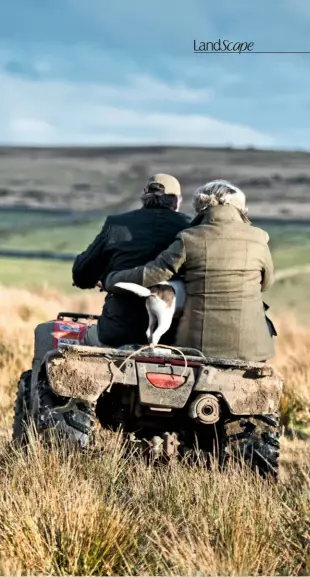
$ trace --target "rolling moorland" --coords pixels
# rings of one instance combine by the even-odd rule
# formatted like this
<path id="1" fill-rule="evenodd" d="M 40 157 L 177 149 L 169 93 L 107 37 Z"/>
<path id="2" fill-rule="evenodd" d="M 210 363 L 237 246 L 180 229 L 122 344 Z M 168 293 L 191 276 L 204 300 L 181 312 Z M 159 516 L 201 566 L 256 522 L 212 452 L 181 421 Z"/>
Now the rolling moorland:
<path id="1" fill-rule="evenodd" d="M 1 147 L 0 152 L 0 250 L 40 250 L 76 254 L 85 248 L 99 231 L 107 214 L 136 208 L 140 206 L 139 196 L 148 177 L 155 172 L 167 172 L 176 176 L 181 182 L 184 200 L 183 210 L 192 215 L 191 198 L 194 188 L 212 178 L 227 178 L 246 191 L 252 223 L 263 227 L 270 233 L 270 245 L 274 258 L 276 270 L 282 276 L 269 293 L 267 299 L 275 313 L 285 312 L 295 315 L 304 322 L 308 322 L 310 315 L 306 294 L 310 294 L 310 276 L 307 268 L 310 264 L 310 153 L 227 149 L 179 148 L 160 147 L 41 149 Z M 51 284 L 67 292 L 75 293 L 71 286 L 71 262 L 63 262 L 30 260 L 24 261 L 2 257 L 0 271 L 0 283 L 6 285 L 25 286 L 33 289 Z"/>
<path id="2" fill-rule="evenodd" d="M 309 195 L 310 175 L 310 154 L 303 152 L 265 151 L 253 149 L 240 150 L 227 148 L 219 149 L 175 147 L 156 147 L 67 148 L 0 148 L 0 205 L 45 208 L 76 211 L 117 211 L 131 209 L 139 206 L 138 196 L 149 176 L 156 172 L 170 172 L 181 181 L 184 199 L 184 211 L 191 211 L 191 194 L 196 187 L 213 178 L 227 178 L 247 192 L 252 216 L 267 216 L 310 219 Z"/>
<path id="3" fill-rule="evenodd" d="M 74 255 L 87 246 L 100 229 L 107 213 L 138 207 L 140 191 L 151 172 L 170 172 L 180 179 L 185 200 L 184 210 L 191 211 L 190 195 L 196 186 L 214 177 L 227 178 L 244 189 L 249 199 L 250 216 L 268 231 L 278 280 L 266 296 L 279 332 L 276 357 L 272 361 L 285 376 L 285 388 L 280 409 L 285 433 L 281 442 L 280 482 L 276 486 L 260 480 L 245 470 L 232 469 L 221 475 L 215 467 L 207 472 L 202 464 L 194 469 L 185 464 L 174 464 L 169 468 L 152 469 L 132 458 L 123 458 L 121 439 L 107 434 L 105 448 L 99 459 L 89 454 L 67 456 L 65 450 L 46 451 L 34 437 L 27 453 L 9 446 L 17 381 L 21 372 L 31 367 L 33 351 L 33 329 L 40 322 L 54 318 L 60 309 L 98 313 L 105 297 L 97 291 L 80 291 L 71 287 L 71 263 L 32 259 L 0 258 L 0 441 L 0 575 L 7 575 L 254 575 L 306 575 L 310 573 L 310 309 L 310 204 L 308 200 L 310 177 L 309 155 L 302 153 L 222 150 L 147 148 L 131 149 L 61 150 L 0 149 L 0 250 L 50 250 Z"/>

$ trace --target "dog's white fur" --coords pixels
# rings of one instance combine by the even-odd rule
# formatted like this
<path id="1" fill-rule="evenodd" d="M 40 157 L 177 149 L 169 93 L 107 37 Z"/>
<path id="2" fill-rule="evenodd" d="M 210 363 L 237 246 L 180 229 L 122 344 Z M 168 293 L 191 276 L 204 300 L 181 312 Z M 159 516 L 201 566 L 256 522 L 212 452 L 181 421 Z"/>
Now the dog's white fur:
<path id="1" fill-rule="evenodd" d="M 175 281 L 163 282 L 156 284 L 167 285 L 174 289 L 174 296 L 170 304 L 157 294 L 152 292 L 152 287 L 146 288 L 138 284 L 126 282 L 120 282 L 115 284 L 116 287 L 126 290 L 146 299 L 146 306 L 149 318 L 149 324 L 146 333 L 149 343 L 154 345 L 158 344 L 161 338 L 170 328 L 174 315 L 181 315 L 186 301 L 186 294 L 184 282 L 176 279 Z"/>

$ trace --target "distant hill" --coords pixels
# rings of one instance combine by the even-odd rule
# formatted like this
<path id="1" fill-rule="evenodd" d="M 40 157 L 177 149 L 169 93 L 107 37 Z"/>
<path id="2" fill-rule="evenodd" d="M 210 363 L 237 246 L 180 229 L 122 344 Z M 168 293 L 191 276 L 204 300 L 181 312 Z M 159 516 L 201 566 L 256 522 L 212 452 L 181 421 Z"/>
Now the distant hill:
<path id="1" fill-rule="evenodd" d="M 140 207 L 139 196 L 148 177 L 155 172 L 167 172 L 177 177 L 181 182 L 184 199 L 183 209 L 191 213 L 191 196 L 196 187 L 215 178 L 226 178 L 242 188 L 247 195 L 251 215 L 257 217 L 310 218 L 310 152 L 268 151 L 250 149 L 146 146 L 141 147 L 39 148 L 0 147 L 0 207 L 27 207 L 76 211 L 120 211 Z"/>

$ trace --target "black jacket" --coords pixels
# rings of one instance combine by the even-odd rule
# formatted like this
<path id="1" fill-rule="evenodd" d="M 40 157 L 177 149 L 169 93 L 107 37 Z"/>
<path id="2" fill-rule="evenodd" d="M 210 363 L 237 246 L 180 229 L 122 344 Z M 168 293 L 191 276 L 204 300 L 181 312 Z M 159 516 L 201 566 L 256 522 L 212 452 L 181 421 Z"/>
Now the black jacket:
<path id="1" fill-rule="evenodd" d="M 122 214 L 107 217 L 106 221 L 101 231 L 87 249 L 76 257 L 73 267 L 73 282 L 81 289 L 93 289 L 100 279 L 104 287 L 106 276 L 113 271 L 118 271 L 143 265 L 152 260 L 161 252 L 168 247 L 180 231 L 190 226 L 191 220 L 187 215 L 173 211 L 167 208 L 144 208 Z M 142 344 L 146 342 L 145 332 L 148 325 L 148 318 L 145 308 L 143 299 L 134 295 L 116 294 L 107 295 L 99 323 L 99 337 L 102 343 L 111 346 L 119 346 L 134 343 Z"/>

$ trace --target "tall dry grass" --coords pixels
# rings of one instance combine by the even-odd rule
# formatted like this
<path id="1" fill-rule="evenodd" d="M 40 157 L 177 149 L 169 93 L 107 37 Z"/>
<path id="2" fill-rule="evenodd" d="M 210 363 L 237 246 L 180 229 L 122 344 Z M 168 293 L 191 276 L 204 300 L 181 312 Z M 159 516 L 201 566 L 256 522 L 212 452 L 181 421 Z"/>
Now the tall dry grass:
<path id="1" fill-rule="evenodd" d="M 60 311 L 73 312 L 86 312 L 96 314 L 100 313 L 103 302 L 102 294 L 94 291 L 85 293 L 77 290 L 77 296 L 71 298 L 53 289 L 43 289 L 37 292 L 30 292 L 25 289 L 0 288 L 1 315 L 0 321 L 0 430 L 3 434 L 10 425 L 12 419 L 14 399 L 16 394 L 16 383 L 21 372 L 30 368 L 32 363 L 34 336 L 34 329 L 37 324 L 55 318 Z"/>
<path id="2" fill-rule="evenodd" d="M 292 426 L 304 427 L 309 428 L 310 422 L 310 330 L 297 325 L 293 317 L 279 321 L 278 325 L 277 354 L 274 362 L 282 373 L 285 380 L 285 388 L 281 406 L 283 420 L 287 427 Z"/>
<path id="3" fill-rule="evenodd" d="M 100 310 L 102 297 L 99 293 L 68 298 L 52 291 L 34 294 L 21 290 L 1 289 L 2 314 L 0 324 L 0 394 L 2 437 L 0 449 L 0 574 L 9 575 L 286 575 L 310 575 L 310 442 L 282 439 L 281 482 L 275 486 L 258 479 L 248 471 L 232 469 L 220 475 L 215 466 L 212 470 L 175 463 L 169 468 L 149 468 L 141 461 L 123 456 L 121 438 L 107 434 L 105 449 L 100 458 L 87 454 L 66 453 L 65 448 L 47 451 L 34 438 L 27 453 L 7 447 L 7 439 L 10 431 L 17 380 L 21 371 L 30 367 L 33 353 L 33 329 L 38 322 L 53 318 L 60 309 L 95 312 Z M 290 322 L 280 321 L 275 362 L 286 378 L 282 409 L 289 423 L 308 425 L 310 386 L 309 332 Z"/>
<path id="4" fill-rule="evenodd" d="M 308 575 L 310 570 L 310 524 L 309 447 L 298 470 L 290 472 L 286 481 L 273 487 L 246 471 L 229 470 L 221 475 L 216 469 L 209 471 L 202 467 L 193 468 L 177 463 L 168 468 L 149 468 L 140 461 L 122 457 L 122 451 L 115 438 L 107 439 L 104 453 L 99 460 L 87 455 L 62 453 L 58 450 L 46 451 L 34 441 L 27 454 L 3 449 L 0 474 L 0 573 L 10 575 L 282 575 Z M 297 447 L 291 443 L 291 448 L 296 451 Z"/>

